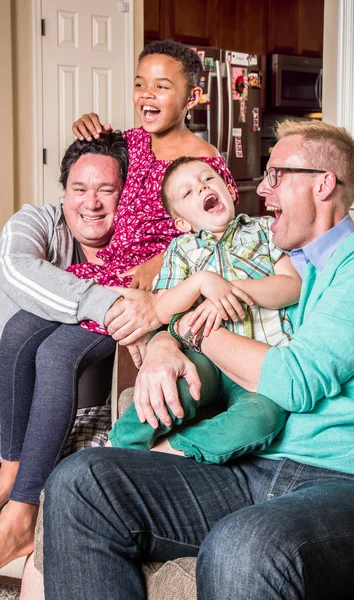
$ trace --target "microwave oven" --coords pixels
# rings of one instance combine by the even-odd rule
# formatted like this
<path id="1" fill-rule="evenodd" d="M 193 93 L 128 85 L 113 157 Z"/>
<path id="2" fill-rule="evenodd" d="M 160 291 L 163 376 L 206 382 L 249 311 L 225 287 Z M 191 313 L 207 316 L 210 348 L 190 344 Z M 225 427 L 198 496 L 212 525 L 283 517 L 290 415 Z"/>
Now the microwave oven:
<path id="1" fill-rule="evenodd" d="M 291 108 L 301 110 L 321 110 L 322 100 L 322 59 L 318 58 L 274 54 L 269 56 L 269 65 L 271 74 L 270 99 L 270 108 Z"/>

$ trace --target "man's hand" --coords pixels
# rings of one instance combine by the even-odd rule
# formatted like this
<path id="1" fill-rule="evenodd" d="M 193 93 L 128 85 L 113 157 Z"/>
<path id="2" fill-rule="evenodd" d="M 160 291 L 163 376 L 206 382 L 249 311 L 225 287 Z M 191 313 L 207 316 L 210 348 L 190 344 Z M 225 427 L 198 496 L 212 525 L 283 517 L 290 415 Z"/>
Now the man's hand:
<path id="1" fill-rule="evenodd" d="M 184 377 L 189 385 L 191 395 L 195 400 L 199 400 L 201 383 L 195 367 L 180 349 L 177 341 L 166 332 L 156 335 L 148 345 L 146 355 L 135 384 L 134 401 L 140 422 L 147 422 L 154 428 L 158 427 L 157 417 L 166 425 L 171 425 L 171 419 L 166 406 L 167 404 L 178 419 L 183 417 L 183 409 L 179 401 L 176 383 L 178 377 Z"/>
<path id="2" fill-rule="evenodd" d="M 147 345 L 151 339 L 151 333 L 147 333 L 136 341 L 135 343 L 127 346 L 128 350 L 135 365 L 139 369 L 141 367 L 146 354 Z"/>
<path id="3" fill-rule="evenodd" d="M 122 345 L 126 346 L 134 343 L 145 334 L 158 328 L 161 324 L 156 315 L 155 308 L 156 300 L 153 293 L 129 288 L 118 288 L 123 297 L 118 299 L 110 308 L 107 312 L 105 318 L 105 326 L 114 339 Z"/>

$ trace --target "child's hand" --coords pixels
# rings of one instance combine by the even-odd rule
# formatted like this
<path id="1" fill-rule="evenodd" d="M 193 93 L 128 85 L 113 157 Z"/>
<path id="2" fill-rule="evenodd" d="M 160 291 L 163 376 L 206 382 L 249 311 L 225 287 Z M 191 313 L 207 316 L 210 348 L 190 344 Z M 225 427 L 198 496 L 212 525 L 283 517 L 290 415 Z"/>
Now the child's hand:
<path id="1" fill-rule="evenodd" d="M 104 134 L 113 131 L 112 127 L 109 123 L 102 125 L 99 118 L 96 113 L 88 113 L 90 114 L 85 114 L 76 121 L 74 123 L 72 127 L 72 131 L 77 138 L 82 141 L 85 139 L 88 141 L 92 141 L 92 138 L 98 139 L 100 136 L 100 134 Z"/>
<path id="2" fill-rule="evenodd" d="M 248 294 L 230 282 L 227 281 L 217 274 L 205 271 L 198 272 L 200 282 L 200 293 L 212 302 L 223 320 L 231 319 L 235 322 L 245 318 L 245 313 L 238 299 L 249 305 L 253 305 L 253 301 Z"/>
<path id="3" fill-rule="evenodd" d="M 215 307 L 210 300 L 205 300 L 192 312 L 187 314 L 189 315 L 188 324 L 191 327 L 194 323 L 193 333 L 196 334 L 205 322 L 205 324 L 203 335 L 204 337 L 208 337 L 212 329 L 216 330 L 219 328 L 222 321 L 222 318 Z"/>

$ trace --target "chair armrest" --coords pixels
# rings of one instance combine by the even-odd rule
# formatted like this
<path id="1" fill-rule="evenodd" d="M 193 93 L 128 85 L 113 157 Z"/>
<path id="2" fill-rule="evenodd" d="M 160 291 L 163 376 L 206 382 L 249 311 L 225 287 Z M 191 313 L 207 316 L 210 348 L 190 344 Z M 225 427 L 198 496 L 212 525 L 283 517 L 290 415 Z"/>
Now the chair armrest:
<path id="1" fill-rule="evenodd" d="M 129 352 L 126 347 L 117 345 L 116 348 L 115 360 L 113 370 L 111 406 L 112 426 L 121 412 L 118 407 L 119 395 L 125 390 L 134 386 L 138 370 L 135 366 L 132 360 Z"/>

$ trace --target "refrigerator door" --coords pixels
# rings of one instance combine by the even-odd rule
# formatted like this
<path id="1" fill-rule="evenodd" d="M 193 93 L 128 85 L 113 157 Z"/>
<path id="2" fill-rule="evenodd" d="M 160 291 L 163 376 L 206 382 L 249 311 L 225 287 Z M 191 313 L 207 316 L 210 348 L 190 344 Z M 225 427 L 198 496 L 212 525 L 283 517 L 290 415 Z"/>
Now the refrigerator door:
<path id="1" fill-rule="evenodd" d="M 223 141 L 223 150 L 228 166 L 236 181 L 256 179 L 260 177 L 261 168 L 260 111 L 261 100 L 260 63 L 260 57 L 228 51 L 222 51 L 222 58 L 225 63 L 227 84 L 226 89 L 227 101 L 223 103 L 227 112 L 224 118 L 226 122 L 226 134 Z"/>
<path id="2" fill-rule="evenodd" d="M 203 93 L 199 104 L 191 110 L 191 119 L 187 125 L 191 131 L 217 147 L 221 144 L 221 136 L 223 119 L 221 81 L 221 69 L 220 64 L 221 54 L 221 50 L 216 48 L 200 47 L 191 48 L 196 51 L 200 58 L 203 66 L 203 72 L 199 83 L 202 88 Z"/>

